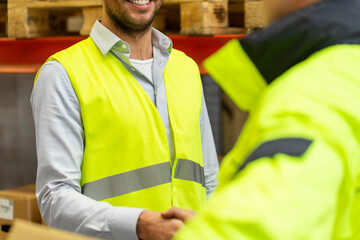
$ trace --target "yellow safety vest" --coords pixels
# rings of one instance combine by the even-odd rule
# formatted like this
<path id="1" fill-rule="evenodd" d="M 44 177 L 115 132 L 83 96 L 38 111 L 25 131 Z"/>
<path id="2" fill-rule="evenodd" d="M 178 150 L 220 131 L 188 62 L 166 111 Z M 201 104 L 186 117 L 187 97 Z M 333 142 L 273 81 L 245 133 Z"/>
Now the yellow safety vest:
<path id="1" fill-rule="evenodd" d="M 196 63 L 181 52 L 173 49 L 163 74 L 167 97 L 169 116 L 174 138 L 175 154 L 175 161 L 171 163 L 165 128 L 157 109 L 147 94 L 131 74 L 115 56 L 110 53 L 103 55 L 90 37 L 89 38 L 73 46 L 50 57 L 48 61 L 55 60 L 61 63 L 67 72 L 80 104 L 81 114 L 85 136 L 81 183 L 83 194 L 98 201 L 105 201 L 115 206 L 123 206 L 143 208 L 156 211 L 162 211 L 174 206 L 199 210 L 206 199 L 206 192 L 201 143 L 200 116 L 201 112 L 202 92 L 200 76 Z"/>

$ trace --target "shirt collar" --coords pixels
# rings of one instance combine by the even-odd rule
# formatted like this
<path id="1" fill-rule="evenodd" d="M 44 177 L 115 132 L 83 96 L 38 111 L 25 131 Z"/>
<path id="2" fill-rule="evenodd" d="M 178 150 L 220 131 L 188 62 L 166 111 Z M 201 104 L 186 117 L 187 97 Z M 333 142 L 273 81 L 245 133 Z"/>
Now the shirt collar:
<path id="1" fill-rule="evenodd" d="M 161 50 L 166 51 L 170 54 L 172 50 L 173 44 L 170 38 L 169 38 L 155 28 L 152 28 L 152 42 L 153 46 Z"/>
<path id="2" fill-rule="evenodd" d="M 127 42 L 123 41 L 117 36 L 97 20 L 94 25 L 91 31 L 90 36 L 104 56 L 112 49 L 116 47 L 116 51 L 119 51 L 123 53 L 130 53 L 130 46 Z M 159 49 L 159 50 L 167 52 L 169 54 L 171 53 L 173 45 L 171 39 L 167 37 L 159 31 L 152 27 L 152 43 L 154 47 Z"/>

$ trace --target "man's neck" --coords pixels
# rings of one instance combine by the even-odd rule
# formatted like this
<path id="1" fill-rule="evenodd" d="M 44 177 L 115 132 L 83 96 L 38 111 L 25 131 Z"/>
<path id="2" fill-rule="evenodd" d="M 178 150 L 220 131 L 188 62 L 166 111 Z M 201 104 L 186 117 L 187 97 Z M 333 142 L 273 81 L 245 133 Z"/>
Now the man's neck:
<path id="1" fill-rule="evenodd" d="M 103 18 L 102 24 L 106 27 L 116 35 L 122 40 L 126 42 L 130 45 L 131 51 L 130 58 L 133 59 L 144 60 L 149 59 L 153 57 L 153 51 L 151 39 L 152 29 L 151 27 L 145 31 L 140 33 L 132 33 L 130 34 L 126 32 L 115 26 L 113 25 L 111 21 L 104 19 Z"/>

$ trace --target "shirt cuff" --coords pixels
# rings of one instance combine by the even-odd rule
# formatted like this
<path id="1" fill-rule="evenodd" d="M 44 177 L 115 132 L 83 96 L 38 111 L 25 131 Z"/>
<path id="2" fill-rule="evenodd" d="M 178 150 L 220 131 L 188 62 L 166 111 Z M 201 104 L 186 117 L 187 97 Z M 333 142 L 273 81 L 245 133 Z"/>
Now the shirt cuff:
<path id="1" fill-rule="evenodd" d="M 125 207 L 114 207 L 114 212 L 113 210 L 109 218 L 110 231 L 111 230 L 114 239 L 117 240 L 123 239 L 130 240 L 138 240 L 138 236 L 137 235 L 136 230 L 138 219 L 140 215 L 145 209 Z"/>

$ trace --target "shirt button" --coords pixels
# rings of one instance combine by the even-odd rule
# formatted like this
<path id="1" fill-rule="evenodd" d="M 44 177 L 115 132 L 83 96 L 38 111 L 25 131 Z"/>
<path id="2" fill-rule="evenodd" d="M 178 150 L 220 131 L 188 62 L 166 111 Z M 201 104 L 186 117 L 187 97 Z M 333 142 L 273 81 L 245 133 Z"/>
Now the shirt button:
<path id="1" fill-rule="evenodd" d="M 121 48 L 125 50 L 127 47 L 124 43 L 121 47 L 123 47 Z"/>

